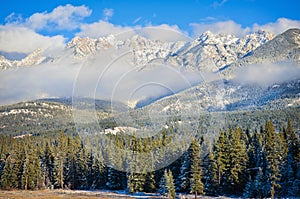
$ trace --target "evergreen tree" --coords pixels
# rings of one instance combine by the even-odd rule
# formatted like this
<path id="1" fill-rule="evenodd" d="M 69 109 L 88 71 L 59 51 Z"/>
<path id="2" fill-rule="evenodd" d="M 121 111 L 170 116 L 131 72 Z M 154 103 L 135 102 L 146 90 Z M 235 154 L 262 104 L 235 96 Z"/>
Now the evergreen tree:
<path id="1" fill-rule="evenodd" d="M 58 138 L 56 150 L 55 152 L 56 154 L 54 158 L 54 181 L 55 187 L 62 188 L 64 188 L 65 183 L 64 180 L 65 180 L 64 169 L 66 158 L 66 153 L 67 145 L 66 138 L 63 131 L 60 131 Z"/>
<path id="2" fill-rule="evenodd" d="M 173 176 L 171 170 L 167 171 L 166 169 L 164 172 L 164 174 L 161 179 L 159 188 L 159 192 L 161 195 L 170 197 L 175 199 L 176 195 L 174 181 Z"/>
<path id="3" fill-rule="evenodd" d="M 243 182 L 241 176 L 246 176 L 245 174 L 248 158 L 246 147 L 246 145 L 244 141 L 244 139 L 242 139 L 243 135 L 242 129 L 241 129 L 237 127 L 235 130 L 230 130 L 229 133 L 229 162 L 230 162 L 227 173 L 228 173 L 228 178 L 227 178 L 230 188 L 231 186 L 232 192 L 237 192 L 237 190 L 243 191 L 245 183 L 244 180 Z"/>
<path id="4" fill-rule="evenodd" d="M 25 140 L 28 141 L 28 142 L 25 147 L 25 158 L 23 166 L 22 181 L 22 186 L 25 190 L 29 189 L 33 190 L 34 189 L 40 188 L 43 180 L 42 179 L 42 175 L 41 171 L 40 162 L 38 155 L 37 149 L 35 148 L 30 140 Z"/>
<path id="5" fill-rule="evenodd" d="M 142 140 L 141 138 L 137 139 L 133 136 L 131 143 L 131 148 L 134 154 L 134 156 L 129 159 L 130 171 L 131 172 L 127 174 L 128 176 L 128 186 L 129 190 L 131 193 L 143 191 L 146 183 L 146 178 L 147 176 L 146 169 L 148 169 L 146 165 L 149 165 L 144 161 L 146 161 L 141 155 L 143 152 L 143 145 Z"/>
<path id="6" fill-rule="evenodd" d="M 215 158 L 214 153 L 212 150 L 210 150 L 209 155 L 209 160 L 207 172 L 205 176 L 205 193 L 209 194 L 207 195 L 215 196 L 218 194 L 217 191 L 218 183 L 217 172 L 218 174 L 218 169 Z"/>
<path id="7" fill-rule="evenodd" d="M 284 131 L 280 133 L 281 137 L 281 141 L 280 145 L 283 152 L 283 154 L 281 154 L 280 169 L 280 173 L 282 174 L 281 179 L 281 183 L 279 184 L 283 187 L 280 191 L 280 195 L 283 196 L 295 196 L 294 193 L 294 182 L 297 181 L 297 164 L 299 161 L 299 142 L 296 134 L 295 133 L 291 123 L 291 120 L 289 119 L 287 124 L 287 128 L 283 130 Z M 285 157 L 287 157 L 283 160 L 281 160 Z"/>
<path id="8" fill-rule="evenodd" d="M 168 175 L 167 170 L 165 170 L 163 176 L 161 178 L 159 185 L 159 193 L 164 196 L 167 196 L 168 195 L 167 180 Z"/>
<path id="9" fill-rule="evenodd" d="M 202 182 L 202 170 L 200 166 L 200 156 L 199 158 L 200 152 L 200 146 L 197 140 L 194 139 L 192 142 L 191 146 L 192 158 L 191 174 L 191 180 L 190 185 L 191 183 L 191 187 L 190 189 L 192 193 L 195 193 L 195 198 L 197 198 L 197 194 L 199 194 L 203 195 L 204 193 L 204 186 Z"/>
<path id="10" fill-rule="evenodd" d="M 4 189 L 13 189 L 18 187 L 18 176 L 15 175 L 14 168 L 14 161 L 15 161 L 11 154 L 6 158 L 5 163 L 5 165 L 2 172 L 1 173 L 1 187 Z"/>
<path id="11" fill-rule="evenodd" d="M 215 145 L 215 150 L 216 156 L 215 154 L 217 166 L 218 171 L 217 174 L 219 191 L 221 192 L 223 187 L 226 183 L 226 179 L 224 174 L 226 173 L 228 166 L 229 168 L 230 158 L 229 160 L 230 154 L 229 155 L 230 148 L 228 139 L 228 135 L 226 132 L 222 131 L 221 131 L 218 139 Z"/>
<path id="12" fill-rule="evenodd" d="M 45 147 L 44 154 L 42 160 L 42 170 L 44 178 L 44 183 L 46 187 L 52 187 L 52 186 L 54 183 L 54 157 L 52 148 L 49 142 L 46 142 Z"/>
<path id="13" fill-rule="evenodd" d="M 271 193 L 271 198 L 274 198 L 275 194 L 275 188 L 280 186 L 278 182 L 280 181 L 280 172 L 279 168 L 280 164 L 280 146 L 278 146 L 278 137 L 276 134 L 275 128 L 272 122 L 268 121 L 265 128 L 266 143 L 265 147 L 267 156 L 266 157 L 268 164 L 267 170 L 268 176 L 271 186 L 270 195 Z"/>
<path id="14" fill-rule="evenodd" d="M 167 184 L 169 195 L 169 197 L 173 197 L 171 198 L 175 199 L 176 195 L 175 189 L 174 180 L 171 170 L 169 170 L 168 173 Z"/>

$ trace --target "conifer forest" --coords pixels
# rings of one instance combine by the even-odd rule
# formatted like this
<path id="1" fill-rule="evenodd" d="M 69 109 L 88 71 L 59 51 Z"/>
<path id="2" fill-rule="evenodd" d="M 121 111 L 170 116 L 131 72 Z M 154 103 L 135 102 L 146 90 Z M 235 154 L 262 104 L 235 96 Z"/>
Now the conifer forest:
<path id="1" fill-rule="evenodd" d="M 299 138 L 290 120 L 283 126 L 276 126 L 270 121 L 260 125 L 259 129 L 251 130 L 237 126 L 220 130 L 212 142 L 201 136 L 194 137 L 188 150 L 174 162 L 166 167 L 151 172 L 139 173 L 119 171 L 107 165 L 94 153 L 85 147 L 85 140 L 80 138 L 78 134 L 67 132 L 62 130 L 43 134 L 32 134 L 32 136 L 16 137 L 5 135 L 0 135 L 0 185 L 2 190 L 17 190 L 61 189 L 84 190 L 124 190 L 129 193 L 142 192 L 156 193 L 173 198 L 179 193 L 211 196 L 229 196 L 250 198 L 281 197 L 300 197 L 300 159 Z M 164 146 L 172 136 L 174 129 L 169 129 L 162 133 L 162 136 L 144 139 L 133 136 L 126 137 L 119 134 L 106 136 L 108 140 L 113 140 L 117 147 L 124 147 L 125 139 L 129 139 L 130 146 L 125 146 L 138 153 L 150 151 L 151 148 Z M 114 164 L 122 164 L 124 154 L 110 152 L 109 160 Z M 147 158 L 139 161 L 150 162 Z"/>

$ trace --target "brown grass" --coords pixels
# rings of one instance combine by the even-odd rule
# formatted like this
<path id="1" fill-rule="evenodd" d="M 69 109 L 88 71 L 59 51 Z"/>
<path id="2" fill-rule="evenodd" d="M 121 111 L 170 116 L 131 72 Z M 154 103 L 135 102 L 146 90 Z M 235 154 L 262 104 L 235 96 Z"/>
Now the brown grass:
<path id="1" fill-rule="evenodd" d="M 128 197 L 124 195 L 119 195 L 119 196 L 113 193 L 105 192 L 82 192 L 78 191 L 60 190 L 52 190 L 54 191 L 49 190 L 29 191 L 20 190 L 8 191 L 0 190 L 0 199 L 21 199 L 25 198 L 31 199 L 29 198 L 38 199 L 65 199 L 69 198 L 76 199 L 86 199 L 84 198 L 90 199 L 103 198 L 101 199 L 122 198 L 130 198 L 128 195 Z"/>

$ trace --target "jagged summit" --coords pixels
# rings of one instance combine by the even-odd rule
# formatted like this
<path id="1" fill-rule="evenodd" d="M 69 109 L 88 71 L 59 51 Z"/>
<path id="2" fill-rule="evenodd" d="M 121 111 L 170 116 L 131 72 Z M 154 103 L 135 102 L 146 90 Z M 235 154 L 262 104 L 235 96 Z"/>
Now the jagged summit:
<path id="1" fill-rule="evenodd" d="M 20 60 L 9 60 L 5 58 L 6 57 L 0 55 L 0 69 L 8 69 L 12 67 L 24 67 L 29 66 L 38 65 L 45 62 L 49 62 L 53 61 L 53 58 L 49 56 L 49 57 L 43 55 L 43 50 L 41 49 L 37 49 L 28 55 L 24 58 Z"/>
<path id="2" fill-rule="evenodd" d="M 242 38 L 239 38 L 233 35 L 218 34 L 214 34 L 208 31 L 200 35 L 198 39 L 189 43 L 185 45 L 185 48 L 179 50 L 176 57 L 172 57 L 170 62 L 176 65 L 182 65 L 190 69 L 202 70 L 202 69 L 215 72 L 221 68 L 234 62 L 246 55 L 273 38 L 274 36 L 273 34 L 265 31 L 261 31 L 253 33 Z M 184 60 L 184 63 L 181 62 Z"/>
<path id="3" fill-rule="evenodd" d="M 272 33 L 262 30 L 252 33 L 241 38 L 228 34 L 215 34 L 209 31 L 202 34 L 193 41 L 187 42 L 183 41 L 173 42 L 166 42 L 158 40 L 152 40 L 138 35 L 134 35 L 130 38 L 125 39 L 121 39 L 111 35 L 105 37 L 101 37 L 97 39 L 76 37 L 66 44 L 66 49 L 71 53 L 71 57 L 75 58 L 79 61 L 83 60 L 88 56 L 98 51 L 105 50 L 111 48 L 120 49 L 125 48 L 131 50 L 133 64 L 144 66 L 150 63 L 154 60 L 161 60 L 165 63 L 175 67 L 184 67 L 189 70 L 207 70 L 215 72 L 220 70 L 225 71 L 224 74 L 233 69 L 250 63 L 260 63 L 266 60 L 272 62 L 288 58 L 300 63 L 299 47 L 300 43 L 299 35 L 300 29 L 291 29 L 275 37 Z M 55 61 L 57 58 L 45 55 L 42 49 L 38 49 L 21 60 L 7 60 L 4 56 L 0 56 L 0 68 L 5 69 L 16 67 L 30 66 Z"/>
<path id="4" fill-rule="evenodd" d="M 252 51 L 251 51 L 245 56 L 233 63 L 224 67 L 222 73 L 226 76 L 230 75 L 235 68 L 245 66 L 250 64 L 271 63 L 287 60 L 292 60 L 292 61 L 300 64 L 300 29 L 289 29 L 283 33 L 278 35 L 271 40 L 267 41 L 264 45 L 261 45 Z"/>

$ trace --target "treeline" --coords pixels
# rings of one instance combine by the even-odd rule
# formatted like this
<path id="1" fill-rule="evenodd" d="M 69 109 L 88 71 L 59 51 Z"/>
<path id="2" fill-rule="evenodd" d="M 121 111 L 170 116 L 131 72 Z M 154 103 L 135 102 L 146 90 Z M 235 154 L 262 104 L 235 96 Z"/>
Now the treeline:
<path id="1" fill-rule="evenodd" d="M 177 160 L 165 168 L 146 173 L 122 172 L 108 166 L 92 151 L 85 147 L 86 142 L 77 135 L 66 134 L 62 131 L 55 135 L 38 135 L 29 137 L 17 138 L 10 136 L 0 136 L 0 185 L 2 189 L 28 189 L 32 190 L 50 188 L 77 189 L 96 189 L 125 190 L 129 192 L 159 192 L 163 195 L 168 195 L 174 198 L 176 193 L 190 193 L 213 196 L 224 195 L 233 195 L 245 197 L 300 197 L 300 158 L 299 139 L 289 120 L 286 127 L 277 130 L 270 120 L 259 129 L 251 132 L 247 129 L 243 130 L 238 127 L 221 130 L 214 143 L 210 143 L 202 137 L 193 140 L 187 151 Z M 129 148 L 137 152 L 146 152 L 151 150 L 152 146 L 159 147 L 167 144 L 169 134 L 174 133 L 169 131 L 164 133 L 159 139 L 143 139 L 132 136 Z M 123 147 L 124 139 L 121 135 L 108 135 L 118 147 Z M 122 157 L 115 153 L 110 154 L 114 154 L 107 158 L 115 164 L 122 164 Z"/>

